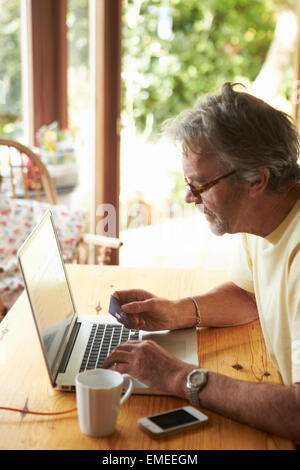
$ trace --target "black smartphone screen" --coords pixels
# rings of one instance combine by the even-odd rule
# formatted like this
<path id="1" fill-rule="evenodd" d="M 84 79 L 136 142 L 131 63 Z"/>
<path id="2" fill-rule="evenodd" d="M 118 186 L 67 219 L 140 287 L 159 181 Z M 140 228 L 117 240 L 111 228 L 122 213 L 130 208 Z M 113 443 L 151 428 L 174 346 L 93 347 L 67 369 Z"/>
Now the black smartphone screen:
<path id="1" fill-rule="evenodd" d="M 198 421 L 198 419 L 183 409 L 172 411 L 156 416 L 148 417 L 149 420 L 153 422 L 164 430 L 173 427 Z"/>

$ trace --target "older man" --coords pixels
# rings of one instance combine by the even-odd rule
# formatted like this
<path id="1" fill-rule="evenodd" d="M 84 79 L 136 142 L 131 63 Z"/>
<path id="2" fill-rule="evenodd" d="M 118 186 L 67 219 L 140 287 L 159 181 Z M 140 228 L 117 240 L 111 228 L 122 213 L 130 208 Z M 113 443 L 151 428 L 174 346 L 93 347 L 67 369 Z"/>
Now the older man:
<path id="1" fill-rule="evenodd" d="M 244 324 L 259 318 L 270 357 L 282 375 L 283 385 L 261 384 L 240 381 L 189 365 L 174 358 L 153 342 L 130 342 L 118 347 L 103 365 L 124 373 L 130 373 L 145 383 L 241 422 L 295 441 L 300 442 L 300 168 L 298 164 L 298 136 L 288 116 L 249 94 L 235 91 L 235 86 L 227 82 L 219 95 L 208 96 L 205 101 L 166 124 L 166 132 L 182 145 L 183 171 L 187 185 L 186 202 L 202 205 L 212 231 L 217 235 L 240 232 L 240 245 L 231 272 L 231 281 L 195 298 L 187 298 L 174 301 L 163 299 L 143 290 L 120 291 L 115 294 L 121 301 L 131 327 L 147 330 L 174 329 L 194 326 L 230 326 Z"/>

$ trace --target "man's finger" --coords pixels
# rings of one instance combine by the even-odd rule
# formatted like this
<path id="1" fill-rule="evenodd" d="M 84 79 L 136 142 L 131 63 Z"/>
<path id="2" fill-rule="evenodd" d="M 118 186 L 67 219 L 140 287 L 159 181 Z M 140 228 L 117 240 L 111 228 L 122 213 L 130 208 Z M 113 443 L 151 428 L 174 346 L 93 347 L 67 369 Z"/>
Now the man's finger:
<path id="1" fill-rule="evenodd" d="M 138 313 L 149 312 L 154 309 L 152 308 L 155 306 L 154 303 L 155 300 L 152 297 L 151 299 L 147 299 L 145 300 L 132 302 L 122 305 L 122 310 L 126 313 L 133 314 Z"/>
<path id="2" fill-rule="evenodd" d="M 111 369 L 122 374 L 129 373 L 129 368 L 127 363 L 115 363 Z"/>
<path id="3" fill-rule="evenodd" d="M 128 363 L 130 359 L 130 352 L 125 351 L 127 350 L 120 351 L 114 350 L 104 362 L 102 366 L 102 368 L 109 368 L 115 363 Z"/>

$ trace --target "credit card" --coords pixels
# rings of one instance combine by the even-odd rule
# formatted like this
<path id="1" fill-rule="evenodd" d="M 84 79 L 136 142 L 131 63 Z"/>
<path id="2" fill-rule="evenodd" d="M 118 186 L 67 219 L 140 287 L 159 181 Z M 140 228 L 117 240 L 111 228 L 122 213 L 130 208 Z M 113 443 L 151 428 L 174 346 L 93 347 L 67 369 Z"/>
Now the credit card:
<path id="1" fill-rule="evenodd" d="M 112 295 L 111 294 L 109 308 L 109 313 L 112 315 L 121 323 L 126 327 L 130 327 L 128 325 L 128 319 L 127 314 L 122 311 L 122 304 L 117 298 Z"/>

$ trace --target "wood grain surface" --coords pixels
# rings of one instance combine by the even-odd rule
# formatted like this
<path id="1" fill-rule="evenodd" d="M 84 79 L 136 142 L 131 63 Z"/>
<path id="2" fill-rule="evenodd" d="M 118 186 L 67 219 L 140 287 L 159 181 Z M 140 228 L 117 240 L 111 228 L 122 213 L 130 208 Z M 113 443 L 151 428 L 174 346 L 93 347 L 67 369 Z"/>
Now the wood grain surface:
<path id="1" fill-rule="evenodd" d="M 209 422 L 201 428 L 156 440 L 143 433 L 138 427 L 137 421 L 140 417 L 187 405 L 186 401 L 173 397 L 132 395 L 121 409 L 118 418 L 116 429 L 111 436 L 103 438 L 92 438 L 81 433 L 76 412 L 58 416 L 39 416 L 16 412 L 0 410 L 0 449 L 48 449 L 159 450 L 253 450 L 294 449 L 294 443 L 241 424 L 206 410 L 200 410 L 209 416 Z M 0 325 L 0 405 L 45 412 L 58 412 L 76 407 L 75 393 L 54 391 L 50 385 L 26 294 L 22 295 Z M 169 299 L 175 299 L 204 292 L 227 279 L 225 273 L 184 269 L 126 268 L 111 266 L 87 266 L 69 265 L 68 271 L 78 314 L 107 314 L 110 294 L 116 290 L 132 288 L 142 288 Z M 258 382 L 281 383 L 280 375 L 273 367 L 268 357 L 259 322 L 237 327 L 200 329 L 198 333 L 199 365 L 208 369 L 237 379 Z"/>

